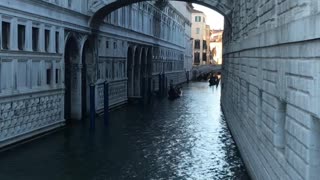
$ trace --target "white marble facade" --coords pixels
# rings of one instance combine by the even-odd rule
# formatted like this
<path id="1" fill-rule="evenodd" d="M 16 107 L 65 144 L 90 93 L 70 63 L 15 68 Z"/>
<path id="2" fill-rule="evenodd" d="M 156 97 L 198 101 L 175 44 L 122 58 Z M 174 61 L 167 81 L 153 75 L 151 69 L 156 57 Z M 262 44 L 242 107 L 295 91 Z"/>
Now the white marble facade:
<path id="1" fill-rule="evenodd" d="M 6 0 L 0 2 L 0 48 L 0 147 L 49 130 L 64 125 L 67 119 L 82 119 L 89 110 L 89 84 L 95 84 L 96 112 L 102 111 L 103 105 L 103 83 L 108 81 L 110 85 L 109 92 L 110 107 L 125 103 L 131 97 L 144 97 L 149 87 L 155 87 L 151 90 L 157 90 L 158 86 L 157 82 L 158 74 L 166 73 L 169 80 L 180 83 L 186 80 L 186 73 L 191 56 L 184 48 L 190 45 L 190 6 L 186 3 L 181 2 L 168 4 L 164 9 L 158 9 L 153 2 L 142 2 L 123 7 L 112 12 L 103 18 L 99 27 L 92 28 L 90 24 L 90 17 L 92 13 L 88 7 L 94 5 L 95 1 L 56 0 L 30 1 L 18 0 L 14 1 Z M 175 9 L 178 4 L 180 10 Z M 149 84 L 151 79 L 153 85 Z"/>

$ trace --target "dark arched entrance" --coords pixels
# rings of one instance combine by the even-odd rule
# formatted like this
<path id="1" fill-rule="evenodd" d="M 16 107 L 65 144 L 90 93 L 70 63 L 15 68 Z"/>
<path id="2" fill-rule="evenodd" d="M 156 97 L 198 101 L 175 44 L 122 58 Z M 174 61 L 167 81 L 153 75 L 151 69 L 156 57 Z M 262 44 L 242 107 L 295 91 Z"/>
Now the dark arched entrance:
<path id="1" fill-rule="evenodd" d="M 72 36 L 70 36 L 70 37 L 67 41 L 65 47 L 65 56 L 64 54 L 65 61 L 64 70 L 65 68 L 64 79 L 65 88 L 64 105 L 64 117 L 66 120 L 77 119 L 79 118 L 76 113 L 76 109 L 72 102 L 76 102 L 73 100 L 75 100 L 80 96 L 77 96 L 77 86 L 78 88 L 77 79 L 78 78 L 77 71 L 79 59 L 79 48 L 77 40 Z"/>
<path id="2" fill-rule="evenodd" d="M 81 90 L 81 99 L 82 103 L 81 104 L 82 113 L 82 117 L 86 117 L 88 115 L 90 108 L 89 99 L 90 101 L 89 86 L 91 82 L 93 82 L 92 76 L 89 76 L 93 73 L 94 67 L 94 60 L 93 47 L 91 42 L 89 41 L 91 40 L 86 40 L 83 47 L 82 56 L 82 66 L 81 77 L 82 81 L 81 82 L 82 86 Z"/>
<path id="3" fill-rule="evenodd" d="M 147 88 L 146 90 L 147 86 L 147 57 L 146 50 L 144 47 L 141 52 L 141 59 L 140 76 L 141 87 L 140 92 L 141 96 L 144 97 L 146 96 Z"/>
<path id="4" fill-rule="evenodd" d="M 133 85 L 134 93 L 134 97 L 140 97 L 141 95 L 140 88 L 141 90 L 141 77 L 140 79 L 141 73 L 141 69 L 140 71 L 141 65 L 141 48 L 137 47 L 135 51 L 134 58 L 134 87 Z"/>
<path id="5" fill-rule="evenodd" d="M 134 69 L 134 55 L 133 51 L 134 51 L 132 47 L 131 46 L 128 48 L 127 55 L 127 75 L 128 79 L 127 84 L 127 95 L 128 97 L 132 97 L 133 95 L 133 91 Z"/>

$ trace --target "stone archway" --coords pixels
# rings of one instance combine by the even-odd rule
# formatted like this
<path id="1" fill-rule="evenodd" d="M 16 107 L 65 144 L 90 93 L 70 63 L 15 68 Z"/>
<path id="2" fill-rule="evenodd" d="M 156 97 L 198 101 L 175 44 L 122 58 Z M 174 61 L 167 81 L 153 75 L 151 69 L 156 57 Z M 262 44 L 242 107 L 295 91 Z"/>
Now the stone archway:
<path id="1" fill-rule="evenodd" d="M 140 76 L 141 88 L 140 93 L 142 97 L 145 97 L 146 96 L 147 88 L 147 72 L 146 74 L 147 70 L 147 56 L 146 49 L 144 48 L 142 48 L 141 53 L 141 59 Z"/>
<path id="2" fill-rule="evenodd" d="M 141 74 L 141 49 L 142 48 L 138 47 L 135 49 L 134 56 L 134 81 L 133 92 L 134 90 L 133 96 L 138 97 L 142 96 L 141 95 L 141 76 L 140 78 Z"/>
<path id="3" fill-rule="evenodd" d="M 128 50 L 127 51 L 127 75 L 128 79 L 127 84 L 127 95 L 128 97 L 132 97 L 134 93 L 133 89 L 134 85 L 133 82 L 134 84 L 134 50 L 132 46 L 129 46 Z"/>
<path id="4" fill-rule="evenodd" d="M 66 41 L 64 59 L 65 59 L 64 72 L 65 97 L 64 100 L 64 118 L 67 120 L 76 119 L 81 119 L 81 106 L 80 95 L 81 97 L 81 79 L 79 78 L 81 75 L 80 68 L 81 70 L 79 43 L 77 39 L 74 35 L 69 35 Z"/>
<path id="5" fill-rule="evenodd" d="M 128 1 L 116 0 L 107 0 L 109 1 L 101 0 L 91 0 L 88 4 L 88 9 L 90 14 L 92 14 L 89 23 L 91 27 L 95 28 L 99 27 L 100 23 L 102 22 L 101 19 L 105 19 L 103 18 L 109 13 L 117 9 L 131 4 L 140 2 L 145 1 L 149 1 L 147 0 L 132 0 Z M 218 12 L 223 15 L 226 19 L 227 20 L 227 24 L 231 24 L 231 19 L 234 0 L 183 0 L 179 0 L 177 1 L 182 1 L 190 3 L 194 3 L 202 5 L 212 9 Z M 167 0 L 160 0 L 167 4 Z M 152 0 L 155 1 L 157 0 Z"/>
<path id="6" fill-rule="evenodd" d="M 152 77 L 153 68 L 152 65 L 152 59 L 153 57 L 152 52 L 152 48 L 148 48 L 147 53 L 147 75 L 148 77 Z"/>
<path id="7" fill-rule="evenodd" d="M 82 49 L 82 60 L 81 81 L 81 107 L 82 117 L 85 117 L 90 111 L 90 98 L 89 85 L 94 82 L 94 79 L 93 74 L 95 73 L 94 60 L 94 56 L 93 43 L 89 40 L 91 39 L 86 39 Z"/>

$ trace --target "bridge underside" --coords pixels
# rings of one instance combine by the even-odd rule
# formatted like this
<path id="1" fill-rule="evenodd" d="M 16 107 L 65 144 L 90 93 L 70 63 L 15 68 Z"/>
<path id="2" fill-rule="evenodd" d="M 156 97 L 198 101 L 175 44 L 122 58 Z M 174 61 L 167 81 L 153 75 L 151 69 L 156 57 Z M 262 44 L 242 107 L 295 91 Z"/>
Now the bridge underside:
<path id="1" fill-rule="evenodd" d="M 89 22 L 92 27 L 97 28 L 98 28 L 103 19 L 107 16 L 106 15 L 118 8 L 126 6 L 131 4 L 146 1 L 144 0 L 132 0 L 128 1 L 114 0 L 104 1 L 106 0 L 95 0 L 95 1 L 90 2 L 88 7 L 90 12 L 92 16 Z M 180 1 L 194 3 L 196 3 L 205 6 L 214 10 L 220 13 L 225 16 L 225 18 L 228 23 L 228 25 L 231 24 L 231 16 L 233 0 L 177 0 Z M 162 4 L 163 4 L 164 7 L 170 0 L 150 0 L 157 3 Z M 160 6 L 161 9 L 161 5 Z"/>

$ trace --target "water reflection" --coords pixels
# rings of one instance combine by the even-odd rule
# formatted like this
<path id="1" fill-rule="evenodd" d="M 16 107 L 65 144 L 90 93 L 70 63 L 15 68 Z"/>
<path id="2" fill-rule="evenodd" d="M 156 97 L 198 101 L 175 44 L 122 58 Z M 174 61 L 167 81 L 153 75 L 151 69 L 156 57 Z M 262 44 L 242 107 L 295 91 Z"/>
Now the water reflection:
<path id="1" fill-rule="evenodd" d="M 103 128 L 101 120 L 98 120 L 96 132 L 90 132 L 87 124 L 82 124 L 70 127 L 62 131 L 4 153 L 0 154 L 0 174 L 1 180 L 8 179 L 158 179 L 248 179 L 247 175 L 236 146 L 232 139 L 220 108 L 220 87 L 208 87 L 208 83 L 193 83 L 183 88 L 183 97 L 171 102 L 166 99 L 156 100 L 153 104 L 142 107 L 129 106 L 112 112 L 110 116 L 111 121 L 108 128 Z"/>

